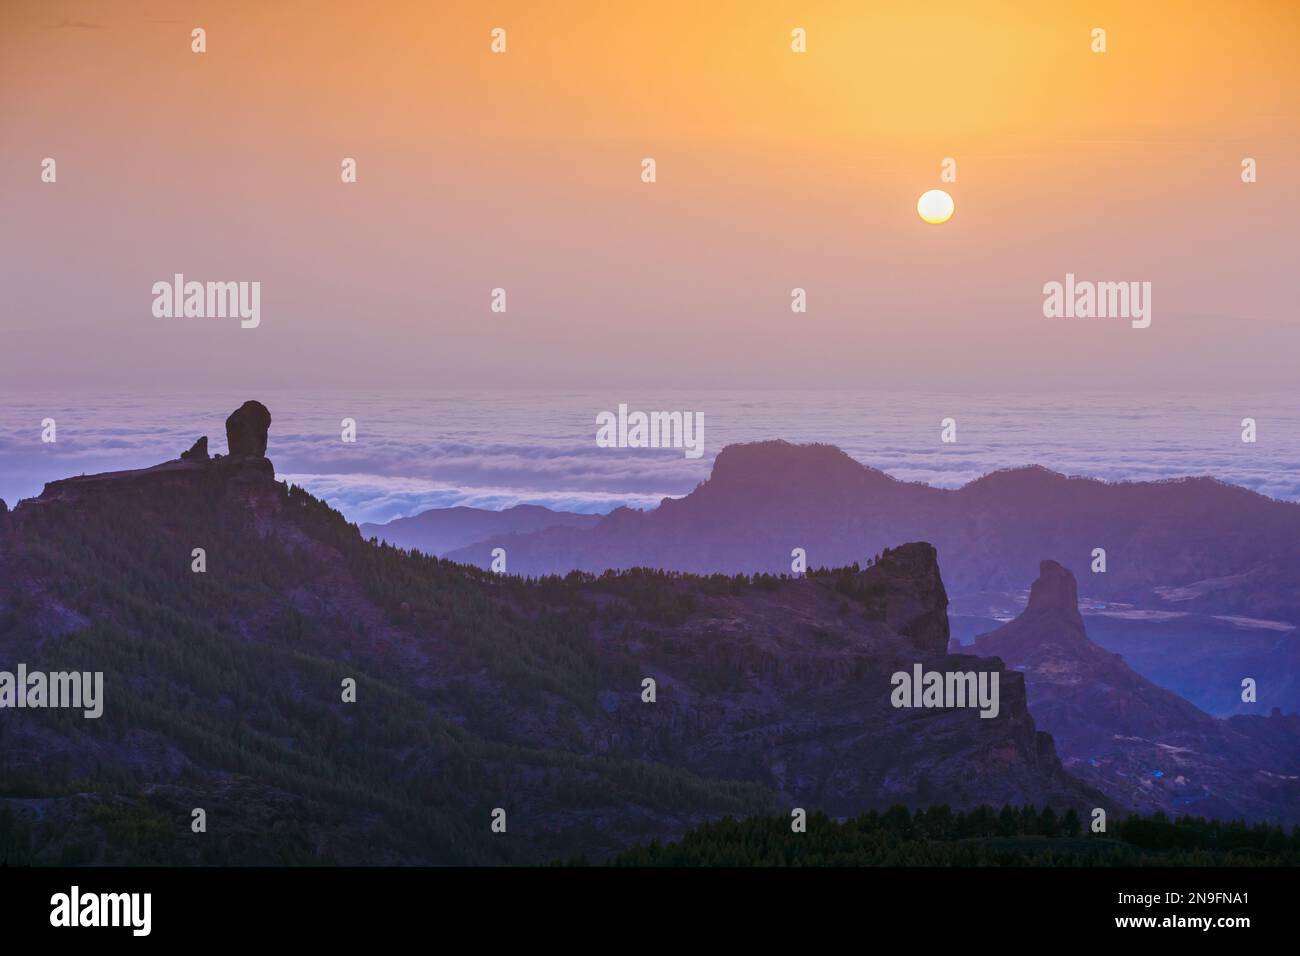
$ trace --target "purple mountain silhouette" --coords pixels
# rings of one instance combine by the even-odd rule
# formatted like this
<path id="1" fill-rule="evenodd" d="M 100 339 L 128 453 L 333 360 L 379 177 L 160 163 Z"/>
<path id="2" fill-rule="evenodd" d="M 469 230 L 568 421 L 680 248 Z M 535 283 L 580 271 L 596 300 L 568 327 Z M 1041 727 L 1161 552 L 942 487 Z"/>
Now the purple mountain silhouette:
<path id="1" fill-rule="evenodd" d="M 1206 477 L 1116 483 L 1065 476 L 1036 466 L 996 472 L 954 490 L 903 482 L 858 462 L 834 446 L 766 442 L 728 446 L 716 458 L 711 477 L 682 499 L 667 499 L 650 512 L 619 509 L 588 527 L 558 527 L 512 537 L 492 536 L 447 554 L 452 559 L 487 567 L 493 547 L 506 547 L 510 572 L 531 575 L 641 566 L 701 573 L 790 572 L 792 548 L 804 548 L 810 568 L 861 562 L 898 540 L 928 540 L 937 546 L 951 595 L 1018 591 L 1035 576 L 1040 555 L 1053 554 L 1077 574 L 1085 597 L 1146 607 L 1300 621 L 1300 504 L 1280 501 Z M 1106 573 L 1092 573 L 1093 551 L 1106 550 Z"/>
<path id="2" fill-rule="evenodd" d="M 465 547 L 487 538 L 534 532 L 556 527 L 587 528 L 595 525 L 602 516 L 558 511 L 535 505 L 520 505 L 500 511 L 465 507 L 427 510 L 411 517 L 398 518 L 382 524 L 366 523 L 359 526 L 365 539 L 375 538 L 398 547 L 417 550 L 427 554 L 440 555 Z"/>

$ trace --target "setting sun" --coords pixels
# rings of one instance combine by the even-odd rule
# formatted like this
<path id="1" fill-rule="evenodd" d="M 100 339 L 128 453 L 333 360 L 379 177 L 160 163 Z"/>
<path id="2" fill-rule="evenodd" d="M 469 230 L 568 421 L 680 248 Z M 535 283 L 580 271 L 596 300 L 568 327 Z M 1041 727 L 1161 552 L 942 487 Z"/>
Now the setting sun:
<path id="1" fill-rule="evenodd" d="M 917 203 L 917 212 L 925 222 L 932 224 L 942 224 L 950 219 L 954 211 L 954 201 L 948 193 L 942 190 L 934 189 L 927 191 L 921 195 Z"/>

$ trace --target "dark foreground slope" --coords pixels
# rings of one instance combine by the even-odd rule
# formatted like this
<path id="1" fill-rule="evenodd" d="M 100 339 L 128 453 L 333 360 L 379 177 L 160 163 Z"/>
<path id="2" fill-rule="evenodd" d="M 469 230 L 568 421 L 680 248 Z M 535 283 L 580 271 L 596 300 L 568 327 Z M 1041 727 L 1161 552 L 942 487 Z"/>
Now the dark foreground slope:
<path id="1" fill-rule="evenodd" d="M 725 819 L 700 826 L 675 843 L 643 845 L 618 855 L 610 862 L 618 866 L 757 866 L 1015 866 L 1122 867 L 1151 866 L 1300 866 L 1300 828 L 1289 833 L 1280 826 L 1220 822 L 1189 816 L 1172 821 L 1162 813 L 1110 821 L 1105 832 L 1096 833 L 1075 815 L 1029 807 L 982 807 L 962 813 L 941 805 L 911 812 L 902 806 L 841 821 L 818 815 L 808 818 L 806 831 L 795 833 L 787 818 L 752 817 L 741 821 Z"/>
<path id="2" fill-rule="evenodd" d="M 606 855 L 638 842 L 669 839 L 708 819 L 801 807 L 846 815 L 895 804 L 1030 802 L 1080 810 L 1110 803 L 1061 769 L 1049 736 L 1034 730 L 1019 674 L 1002 673 L 1000 715 L 982 720 L 975 710 L 893 710 L 888 674 L 920 660 L 929 668 L 1000 669 L 1000 661 L 947 657 L 946 599 L 932 547 L 901 546 L 867 571 L 848 570 L 800 580 L 673 576 L 651 572 L 525 581 L 371 544 L 324 503 L 274 480 L 270 461 L 255 455 L 209 460 L 205 454 L 140 471 L 57 482 L 0 520 L 0 669 L 104 671 L 104 713 L 97 721 L 67 710 L 0 710 L 0 804 L 10 856 L 43 862 L 273 863 L 489 863 Z M 207 833 L 191 832 L 193 809 L 206 811 Z M 506 810 L 506 833 L 490 830 L 495 808 Z M 646 677 L 657 680 L 657 702 L 642 702 Z M 348 678 L 357 681 L 355 704 L 340 700 Z M 205 551 L 206 572 L 192 571 L 195 548 Z"/>

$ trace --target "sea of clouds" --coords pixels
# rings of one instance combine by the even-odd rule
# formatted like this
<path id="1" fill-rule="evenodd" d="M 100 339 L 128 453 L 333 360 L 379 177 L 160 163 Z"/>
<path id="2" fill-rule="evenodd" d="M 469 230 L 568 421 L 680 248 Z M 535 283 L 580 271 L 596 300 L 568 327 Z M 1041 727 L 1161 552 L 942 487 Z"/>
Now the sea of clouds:
<path id="1" fill-rule="evenodd" d="M 1149 480 L 1206 474 L 1282 499 L 1300 500 L 1300 413 L 1285 395 L 1236 399 L 1112 394 L 988 395 L 854 391 L 638 393 L 604 392 L 454 392 L 34 395 L 6 396 L 0 406 L 0 497 L 9 503 L 38 494 L 45 482 L 72 475 L 142 467 L 175 457 L 205 433 L 212 453 L 225 452 L 224 417 L 248 397 L 266 402 L 274 416 L 268 452 L 281 478 L 312 491 L 356 522 L 380 522 L 435 507 L 466 505 L 494 509 L 525 503 L 601 514 L 621 505 L 649 509 L 666 497 L 684 495 L 709 476 L 714 456 L 726 444 L 777 438 L 838 445 L 854 458 L 904 480 L 954 488 L 999 468 L 1038 464 L 1068 474 L 1115 480 Z M 596 415 L 622 402 L 634 410 L 699 411 L 705 415 L 705 456 L 693 461 L 675 449 L 601 449 L 595 444 Z M 957 443 L 940 443 L 940 421 L 948 416 L 957 419 Z M 1241 419 L 1250 415 L 1258 421 L 1258 442 L 1241 442 Z M 358 441 L 350 445 L 339 440 L 342 418 L 356 419 Z M 58 442 L 41 444 L 41 421 L 56 419 Z"/>

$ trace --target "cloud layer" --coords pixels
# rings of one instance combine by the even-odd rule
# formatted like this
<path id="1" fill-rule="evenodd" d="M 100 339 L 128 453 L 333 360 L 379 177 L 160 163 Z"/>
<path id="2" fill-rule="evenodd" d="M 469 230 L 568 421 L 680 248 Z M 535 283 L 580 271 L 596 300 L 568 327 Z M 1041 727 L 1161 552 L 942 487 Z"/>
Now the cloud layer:
<path id="1" fill-rule="evenodd" d="M 858 460 L 903 479 L 954 488 L 996 469 L 1036 463 L 1062 472 L 1113 480 L 1151 480 L 1206 474 L 1280 498 L 1300 500 L 1300 415 L 1284 397 L 1243 401 L 1181 397 L 1134 401 L 1125 395 L 1021 396 L 826 391 L 745 393 L 706 392 L 661 394 L 493 392 L 258 394 L 273 412 L 269 452 L 280 476 L 327 500 L 354 521 L 382 521 L 434 507 L 465 505 L 497 509 L 525 502 L 592 514 L 623 506 L 653 508 L 663 497 L 684 495 L 709 476 L 714 456 L 725 444 L 777 438 L 834 443 Z M 9 396 L 0 413 L 0 496 L 10 503 L 39 493 L 44 482 L 77 474 L 140 467 L 175 457 L 201 434 L 208 434 L 212 452 L 225 452 L 224 417 L 250 395 L 167 395 Z M 603 449 L 595 445 L 595 416 L 621 403 L 640 410 L 700 411 L 705 418 L 705 456 L 693 461 L 674 449 Z M 1258 442 L 1242 443 L 1240 421 L 1248 416 L 1258 420 Z M 940 420 L 957 419 L 957 443 L 940 443 Z M 57 443 L 41 443 L 41 422 L 48 417 L 57 422 Z M 341 420 L 357 420 L 357 443 L 341 442 Z"/>

